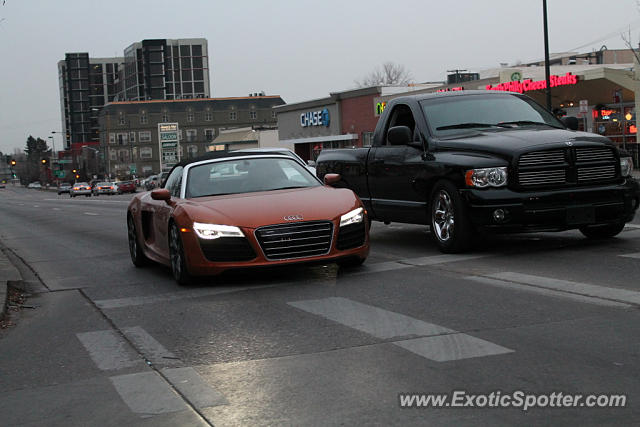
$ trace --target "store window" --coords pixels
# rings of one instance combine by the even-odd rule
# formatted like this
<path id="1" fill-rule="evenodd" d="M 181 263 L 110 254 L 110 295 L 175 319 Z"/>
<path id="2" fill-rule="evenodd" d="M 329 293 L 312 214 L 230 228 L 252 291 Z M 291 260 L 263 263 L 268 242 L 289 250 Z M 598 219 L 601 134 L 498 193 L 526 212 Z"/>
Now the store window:
<path id="1" fill-rule="evenodd" d="M 150 147 L 141 147 L 140 150 L 140 158 L 143 159 L 151 159 L 152 157 L 152 148 Z"/>

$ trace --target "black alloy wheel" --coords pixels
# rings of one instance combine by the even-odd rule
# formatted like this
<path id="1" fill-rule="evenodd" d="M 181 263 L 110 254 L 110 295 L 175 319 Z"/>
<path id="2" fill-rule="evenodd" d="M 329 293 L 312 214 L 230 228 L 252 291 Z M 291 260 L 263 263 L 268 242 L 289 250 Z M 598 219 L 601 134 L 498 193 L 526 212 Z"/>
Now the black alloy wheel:
<path id="1" fill-rule="evenodd" d="M 625 226 L 625 222 L 621 222 L 617 223 L 601 225 L 591 225 L 582 227 L 579 229 L 583 235 L 590 239 L 605 239 L 613 237 L 619 234 L 623 230 Z"/>
<path id="2" fill-rule="evenodd" d="M 444 180 L 440 180 L 434 185 L 429 204 L 430 212 L 430 216 L 431 236 L 441 252 L 446 253 L 459 253 L 469 249 L 472 243 L 473 229 L 468 217 L 464 204 L 457 188 L 451 182 Z"/>
<path id="3" fill-rule="evenodd" d="M 192 278 L 187 269 L 183 245 L 179 229 L 175 223 L 171 223 L 169 233 L 169 246 L 171 266 L 171 271 L 173 276 L 177 283 L 184 286 L 190 284 Z"/>
<path id="4" fill-rule="evenodd" d="M 148 263 L 149 259 L 147 258 L 138 242 L 136 229 L 134 220 L 132 215 L 128 215 L 127 220 L 128 242 L 129 250 L 132 262 L 136 267 L 143 267 Z"/>

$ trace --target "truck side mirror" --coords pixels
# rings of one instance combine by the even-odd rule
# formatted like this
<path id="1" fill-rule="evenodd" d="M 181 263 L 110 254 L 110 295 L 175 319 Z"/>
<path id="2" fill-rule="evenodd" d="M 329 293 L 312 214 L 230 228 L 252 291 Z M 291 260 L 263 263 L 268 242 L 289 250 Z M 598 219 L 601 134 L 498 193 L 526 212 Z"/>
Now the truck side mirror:
<path id="1" fill-rule="evenodd" d="M 394 145 L 406 145 L 412 142 L 412 131 L 406 126 L 395 126 L 388 129 L 387 137 L 389 144 Z"/>
<path id="2" fill-rule="evenodd" d="M 337 183 L 341 180 L 341 174 L 329 173 L 325 175 L 324 176 L 324 181 L 325 185 L 331 186 Z"/>
<path id="3" fill-rule="evenodd" d="M 565 117 L 561 120 L 566 127 L 571 130 L 578 130 L 579 126 L 579 122 L 577 118 L 575 117 L 567 116 L 569 117 Z"/>

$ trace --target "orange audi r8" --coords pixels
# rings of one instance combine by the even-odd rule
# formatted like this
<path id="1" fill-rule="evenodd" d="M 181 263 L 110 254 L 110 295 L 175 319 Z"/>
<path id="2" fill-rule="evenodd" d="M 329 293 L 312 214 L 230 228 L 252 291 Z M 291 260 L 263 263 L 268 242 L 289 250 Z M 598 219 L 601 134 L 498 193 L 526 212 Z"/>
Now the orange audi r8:
<path id="1" fill-rule="evenodd" d="M 186 285 L 194 276 L 215 275 L 228 269 L 310 262 L 336 262 L 341 265 L 355 265 L 363 263 L 369 253 L 368 220 L 362 201 L 350 190 L 325 185 L 303 165 L 287 155 L 260 153 L 224 153 L 211 153 L 207 158 L 181 162 L 173 168 L 161 188 L 135 196 L 129 204 L 127 216 L 128 239 L 131 258 L 134 265 L 141 266 L 152 260 L 169 266 L 176 281 Z M 339 180 L 339 175 L 329 175 L 324 179 L 327 184 Z"/>

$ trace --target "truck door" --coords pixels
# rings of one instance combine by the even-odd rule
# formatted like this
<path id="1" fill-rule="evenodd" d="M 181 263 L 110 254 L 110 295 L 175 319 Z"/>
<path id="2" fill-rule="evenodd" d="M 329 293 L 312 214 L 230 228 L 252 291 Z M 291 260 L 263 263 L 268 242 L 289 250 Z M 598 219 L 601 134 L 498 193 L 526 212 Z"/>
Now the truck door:
<path id="1" fill-rule="evenodd" d="M 369 181 L 369 187 L 372 207 L 377 219 L 385 221 L 393 221 L 422 224 L 426 224 L 426 195 L 417 189 L 416 183 L 424 172 L 424 151 L 419 144 L 411 145 L 391 145 L 387 137 L 388 129 L 395 126 L 406 126 L 413 132 L 413 141 L 422 142 L 411 108 L 405 104 L 397 104 L 390 113 L 390 117 L 383 130 L 383 145 L 373 147 L 368 159 Z"/>

